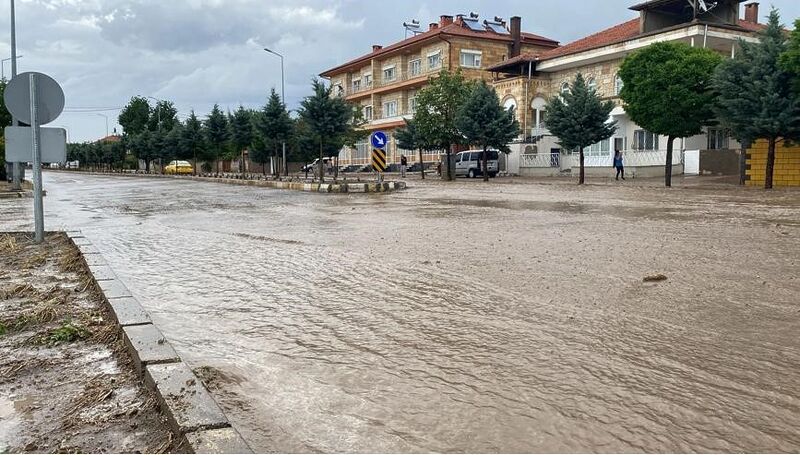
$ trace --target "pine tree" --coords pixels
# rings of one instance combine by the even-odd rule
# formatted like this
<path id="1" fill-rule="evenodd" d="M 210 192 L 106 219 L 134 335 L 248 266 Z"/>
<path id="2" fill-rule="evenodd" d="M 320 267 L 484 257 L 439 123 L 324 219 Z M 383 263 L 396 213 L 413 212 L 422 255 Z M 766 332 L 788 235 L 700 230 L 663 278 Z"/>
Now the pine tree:
<path id="1" fill-rule="evenodd" d="M 216 173 L 220 174 L 220 157 L 225 152 L 225 148 L 228 138 L 227 119 L 216 103 L 205 121 L 205 126 L 206 138 L 211 156 L 216 162 Z"/>
<path id="2" fill-rule="evenodd" d="M 300 115 L 307 126 L 309 132 L 319 144 L 319 163 L 320 181 L 324 183 L 324 157 L 326 143 L 336 145 L 338 150 L 348 139 L 356 136 L 353 130 L 357 127 L 353 124 L 354 108 L 342 98 L 332 96 L 332 91 L 330 87 L 326 87 L 322 81 L 315 78 L 312 82 L 313 94 L 305 98 L 301 103 Z"/>
<path id="3" fill-rule="evenodd" d="M 233 115 L 231 125 L 231 141 L 240 156 L 240 172 L 244 172 L 244 150 L 248 148 L 253 141 L 254 131 L 253 132 L 252 111 L 246 110 L 241 104 Z"/>
<path id="4" fill-rule="evenodd" d="M 192 109 L 189 117 L 186 121 L 184 126 L 181 130 L 180 145 L 182 152 L 186 154 L 187 158 L 191 156 L 193 165 L 193 174 L 197 176 L 197 163 L 198 157 L 204 157 L 206 149 L 205 135 L 203 130 L 203 126 Z"/>
<path id="5" fill-rule="evenodd" d="M 716 110 L 722 124 L 749 140 L 764 139 L 768 140 L 768 149 L 764 189 L 772 189 L 776 145 L 779 141 L 794 139 L 800 136 L 800 105 L 798 96 L 793 90 L 793 76 L 786 66 L 791 67 L 791 53 L 781 62 L 781 57 L 787 50 L 786 38 L 777 10 L 771 9 L 766 29 L 759 33 L 759 43 L 739 42 L 741 49 L 733 59 L 723 62 L 717 69 L 714 75 L 714 85 L 719 94 L 719 100 Z"/>
<path id="6" fill-rule="evenodd" d="M 520 134 L 520 126 L 512 111 L 507 110 L 502 107 L 495 91 L 484 81 L 480 81 L 473 89 L 457 113 L 455 120 L 456 125 L 469 144 L 477 145 L 482 148 L 482 172 L 484 181 L 488 181 L 489 177 L 488 164 L 488 149 L 493 148 L 500 150 L 508 150 L 507 144 Z"/>
<path id="7" fill-rule="evenodd" d="M 603 140 L 610 138 L 616 130 L 616 122 L 608 122 L 610 113 L 614 107 L 613 102 L 607 101 L 603 102 L 595 92 L 588 87 L 583 76 L 579 73 L 568 91 L 550 99 L 546 107 L 548 115 L 547 125 L 551 133 L 559 138 L 561 146 L 568 150 L 579 150 L 579 184 L 585 184 L 584 148 Z"/>
<path id="8" fill-rule="evenodd" d="M 261 114 L 258 118 L 257 128 L 263 142 L 264 147 L 272 150 L 276 163 L 277 161 L 278 153 L 283 143 L 287 142 L 291 133 L 292 122 L 286 109 L 279 96 L 272 88 L 268 101 L 262 109 Z M 274 170 L 277 176 L 279 172 L 277 165 Z M 284 168 L 287 163 L 283 163 Z"/>

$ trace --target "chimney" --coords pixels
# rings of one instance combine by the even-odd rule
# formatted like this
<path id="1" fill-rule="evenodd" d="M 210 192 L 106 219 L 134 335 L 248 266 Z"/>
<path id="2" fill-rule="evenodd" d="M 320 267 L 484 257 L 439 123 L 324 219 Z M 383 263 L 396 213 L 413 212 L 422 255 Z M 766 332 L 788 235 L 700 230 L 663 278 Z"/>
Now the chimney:
<path id="1" fill-rule="evenodd" d="M 453 23 L 453 16 L 447 15 L 441 15 L 440 18 L 439 27 L 444 27 Z"/>
<path id="2" fill-rule="evenodd" d="M 429 26 L 429 31 L 434 30 L 438 28 L 438 23 L 430 23 Z"/>
<path id="3" fill-rule="evenodd" d="M 753 2 L 745 5 L 745 21 L 753 23 L 758 23 L 759 13 L 759 2 Z"/>
<path id="4" fill-rule="evenodd" d="M 380 45 L 372 45 L 372 50 L 373 52 L 377 52 L 378 50 L 382 49 L 382 46 Z"/>
<path id="5" fill-rule="evenodd" d="M 517 16 L 510 17 L 510 31 L 512 39 L 512 46 L 510 56 L 512 58 L 520 55 L 521 51 L 521 17 Z"/>

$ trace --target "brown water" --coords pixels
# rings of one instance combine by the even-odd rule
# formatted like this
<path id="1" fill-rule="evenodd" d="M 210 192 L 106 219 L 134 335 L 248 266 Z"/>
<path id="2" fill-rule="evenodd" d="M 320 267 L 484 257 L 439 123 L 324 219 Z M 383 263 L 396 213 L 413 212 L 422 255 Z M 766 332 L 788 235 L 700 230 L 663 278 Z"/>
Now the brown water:
<path id="1" fill-rule="evenodd" d="M 211 390 L 257 451 L 393 452 L 652 451 L 753 452 L 800 451 L 800 193 L 598 186 L 508 184 L 461 181 L 451 184 L 413 182 L 410 191 L 386 195 L 322 195 L 182 181 L 46 174 L 48 228 L 79 228 L 96 244 L 183 356 L 195 367 L 212 366 L 221 373 Z M 12 213 L 3 228 L 29 225 L 30 210 L 0 199 L 0 213 Z M 670 277 L 665 283 L 642 283 L 642 277 L 659 272 Z"/>

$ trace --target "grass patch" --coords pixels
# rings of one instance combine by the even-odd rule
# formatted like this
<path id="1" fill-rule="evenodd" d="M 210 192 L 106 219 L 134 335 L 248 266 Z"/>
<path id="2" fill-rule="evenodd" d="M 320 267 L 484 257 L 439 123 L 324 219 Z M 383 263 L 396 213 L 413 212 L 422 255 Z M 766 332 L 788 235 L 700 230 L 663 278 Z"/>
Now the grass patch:
<path id="1" fill-rule="evenodd" d="M 91 332 L 81 325 L 72 323 L 71 321 L 67 321 L 60 327 L 51 331 L 44 341 L 52 345 L 55 345 L 63 343 L 68 343 L 84 339 L 90 336 Z"/>
<path id="2" fill-rule="evenodd" d="M 0 323 L 0 336 L 2 336 L 6 334 L 7 332 L 7 328 L 5 324 L 1 322 Z"/>

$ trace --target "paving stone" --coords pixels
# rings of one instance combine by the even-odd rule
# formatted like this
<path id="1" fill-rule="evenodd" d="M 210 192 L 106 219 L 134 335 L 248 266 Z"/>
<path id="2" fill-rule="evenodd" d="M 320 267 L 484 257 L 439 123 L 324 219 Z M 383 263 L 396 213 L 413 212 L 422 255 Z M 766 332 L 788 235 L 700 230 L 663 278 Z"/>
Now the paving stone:
<path id="1" fill-rule="evenodd" d="M 77 245 L 82 254 L 100 254 L 100 251 L 93 245 L 90 244 L 86 245 Z"/>
<path id="2" fill-rule="evenodd" d="M 102 290 L 104 294 L 107 299 L 111 299 L 125 297 L 132 297 L 132 295 L 125 285 L 121 281 L 117 279 L 112 279 L 114 280 L 98 281 L 98 284 Z"/>
<path id="3" fill-rule="evenodd" d="M 164 411 L 174 430 L 179 434 L 204 429 L 210 429 L 228 427 L 229 423 L 223 412 L 199 380 L 184 362 L 170 364 L 152 365 L 147 365 L 145 379 L 146 383 L 155 390 Z"/>
<path id="4" fill-rule="evenodd" d="M 92 254 L 83 254 L 84 260 L 88 266 L 99 265 L 107 265 L 107 263 L 102 255 L 98 253 L 94 253 Z"/>
<path id="5" fill-rule="evenodd" d="M 184 437 L 185 443 L 192 449 L 194 453 L 207 454 L 226 454 L 253 453 L 251 449 L 235 429 L 229 427 L 209 430 L 202 430 L 186 433 Z"/>
<path id="6" fill-rule="evenodd" d="M 122 326 L 150 324 L 152 323 L 150 316 L 137 300 L 131 296 L 109 300 L 112 312 L 118 324 Z"/>
<path id="7" fill-rule="evenodd" d="M 348 192 L 359 193 L 363 193 L 367 192 L 367 184 L 349 184 L 348 187 Z"/>
<path id="8" fill-rule="evenodd" d="M 91 242 L 87 238 L 80 236 L 73 236 L 75 237 L 71 237 L 71 239 L 76 246 L 86 246 L 91 245 Z"/>
<path id="9" fill-rule="evenodd" d="M 107 265 L 89 264 L 88 267 L 97 282 L 116 279 L 116 276 L 111 268 Z"/>
<path id="10" fill-rule="evenodd" d="M 138 372 L 142 373 L 145 366 L 154 364 L 176 362 L 181 360 L 171 345 L 157 328 L 151 324 L 145 325 L 136 325 L 123 327 L 124 340 L 130 351 Z"/>

